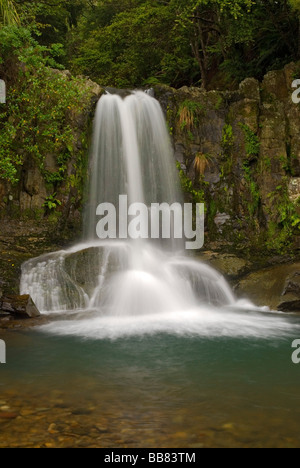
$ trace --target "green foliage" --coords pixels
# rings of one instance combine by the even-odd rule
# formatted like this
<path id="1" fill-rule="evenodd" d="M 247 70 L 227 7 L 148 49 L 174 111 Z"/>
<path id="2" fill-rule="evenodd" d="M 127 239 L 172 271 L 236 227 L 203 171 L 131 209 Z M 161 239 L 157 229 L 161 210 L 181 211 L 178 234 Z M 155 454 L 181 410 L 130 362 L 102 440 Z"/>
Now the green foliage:
<path id="1" fill-rule="evenodd" d="M 222 107 L 224 100 L 223 102 L 223 98 L 222 96 L 218 96 L 217 100 L 215 104 L 215 110 L 220 110 L 221 106 Z"/>
<path id="2" fill-rule="evenodd" d="M 299 32 L 299 0 L 260 1 L 248 0 L 121 0 L 52 0 L 48 2 L 40 0 L 0 0 L 1 21 L 11 25 L 19 17 L 22 25 L 33 34 L 40 45 L 52 48 L 57 62 L 77 74 L 86 74 L 103 85 L 129 88 L 164 83 L 176 87 L 195 85 L 207 88 L 213 85 L 234 86 L 241 80 L 248 76 L 262 77 L 264 73 L 299 58 L 298 36 Z"/>
<path id="3" fill-rule="evenodd" d="M 0 115 L 0 177 L 14 183 L 18 181 L 18 168 L 27 158 L 32 158 L 37 162 L 46 181 L 54 185 L 64 180 L 66 176 L 67 163 L 73 152 L 73 134 L 68 120 L 81 111 L 87 98 L 83 79 L 70 79 L 64 74 L 54 71 L 47 66 L 51 57 L 51 49 L 40 46 L 33 40 L 28 30 L 21 28 L 6 28 L 0 29 L 0 52 L 4 67 L 8 60 L 14 59 L 15 75 L 8 89 L 7 98 L 7 104 Z M 47 171 L 44 164 L 47 154 L 57 155 L 57 172 L 53 173 Z"/>
<path id="4" fill-rule="evenodd" d="M 56 198 L 56 193 L 54 193 L 54 194 L 46 198 L 44 205 L 45 208 L 50 211 L 58 209 L 57 208 L 57 207 L 62 205 L 61 201 Z"/>
<path id="5" fill-rule="evenodd" d="M 177 162 L 177 168 L 178 168 L 181 185 L 183 192 L 191 197 L 191 199 L 194 204 L 199 203 L 203 203 L 205 200 L 205 193 L 204 189 L 200 190 L 196 190 L 193 183 L 190 178 L 186 175 L 181 166 L 179 162 Z"/>
<path id="6" fill-rule="evenodd" d="M 171 108 L 168 104 L 167 109 L 167 125 L 169 130 L 169 134 L 172 136 L 174 132 L 175 119 L 174 118 L 174 112 L 173 108 Z"/>
<path id="7" fill-rule="evenodd" d="M 248 185 L 249 190 L 251 197 L 251 202 L 247 204 L 248 211 L 251 219 L 255 218 L 254 217 L 257 213 L 258 208 L 260 204 L 261 198 L 260 192 L 257 184 L 253 178 L 253 177 L 250 165 L 249 167 L 249 162 L 244 162 L 243 167 L 244 177 Z"/>
<path id="8" fill-rule="evenodd" d="M 300 11 L 300 0 L 289 0 L 289 2 L 293 9 L 297 11 Z"/>
<path id="9" fill-rule="evenodd" d="M 245 135 L 245 140 L 246 152 L 249 157 L 256 157 L 259 155 L 260 147 L 260 141 L 258 137 L 249 127 L 250 126 L 241 123 L 239 124 Z"/>
<path id="10" fill-rule="evenodd" d="M 2 24 L 11 25 L 19 24 L 20 22 L 19 16 L 16 9 L 14 2 L 11 0 L 0 0 L 0 26 L 2 22 Z"/>
<path id="11" fill-rule="evenodd" d="M 258 172 L 261 176 L 262 175 L 265 173 L 271 173 L 272 167 L 272 162 L 270 157 L 269 156 L 265 156 L 261 158 L 260 157 L 259 163 Z"/>
<path id="12" fill-rule="evenodd" d="M 283 253 L 289 250 L 292 240 L 294 235 L 299 235 L 300 225 L 300 214 L 299 207 L 297 202 L 292 202 L 289 197 L 287 183 L 284 179 L 283 183 L 277 187 L 275 191 L 271 192 L 268 197 L 271 200 L 273 213 L 278 213 L 278 219 L 277 223 L 273 222 L 270 223 L 268 229 L 266 246 L 270 250 L 275 250 L 280 253 Z"/>
<path id="13" fill-rule="evenodd" d="M 233 128 L 231 124 L 225 124 L 222 131 L 222 138 L 221 145 L 223 149 L 226 156 L 229 156 L 231 152 L 234 145 L 235 139 Z"/>
<path id="14" fill-rule="evenodd" d="M 123 2 L 116 3 L 111 1 L 99 2 L 86 18 L 82 18 L 79 40 L 77 33 L 74 39 L 78 52 L 76 57 L 72 60 L 72 68 L 87 74 L 98 80 L 104 85 L 109 85 L 121 88 L 139 86 L 143 84 L 149 84 L 149 76 L 152 82 L 164 81 L 161 70 L 165 67 L 167 57 L 164 55 L 172 50 L 166 36 L 166 31 L 170 32 L 174 18 L 171 17 L 169 8 L 156 2 L 138 1 L 131 1 L 125 8 Z M 109 15 L 108 12 L 109 5 L 113 6 Z"/>

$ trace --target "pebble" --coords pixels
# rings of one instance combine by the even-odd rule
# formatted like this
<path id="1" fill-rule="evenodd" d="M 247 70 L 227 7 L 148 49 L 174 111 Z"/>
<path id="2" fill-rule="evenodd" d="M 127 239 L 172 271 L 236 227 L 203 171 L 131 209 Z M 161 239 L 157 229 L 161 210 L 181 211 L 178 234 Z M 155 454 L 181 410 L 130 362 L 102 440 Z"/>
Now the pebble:
<path id="1" fill-rule="evenodd" d="M 187 438 L 188 436 L 189 435 L 185 432 L 176 432 L 173 436 L 174 438 L 183 439 Z"/>
<path id="2" fill-rule="evenodd" d="M 2 411 L 6 411 L 10 410 L 10 407 L 6 405 L 5 406 L 1 406 L 0 409 Z"/>
<path id="3" fill-rule="evenodd" d="M 98 432 L 103 433 L 104 433 L 108 432 L 108 428 L 106 426 L 96 425 L 95 428 L 96 428 Z"/>
<path id="4" fill-rule="evenodd" d="M 23 409 L 20 411 L 20 415 L 23 416 L 29 416 L 34 414 L 34 411 L 29 409 Z"/>
<path id="5" fill-rule="evenodd" d="M 45 445 L 46 448 L 53 448 L 54 446 L 54 444 L 50 442 L 46 442 Z"/>
<path id="6" fill-rule="evenodd" d="M 74 409 L 72 412 L 73 415 L 90 415 L 91 413 L 92 412 L 88 409 L 81 408 L 77 409 Z"/>
<path id="7" fill-rule="evenodd" d="M 223 425 L 222 428 L 223 429 L 227 431 L 230 431 L 234 429 L 234 424 L 232 423 L 227 423 Z"/>
<path id="8" fill-rule="evenodd" d="M 47 412 L 51 410 L 50 408 L 38 408 L 34 411 L 37 413 L 40 413 Z"/>
<path id="9" fill-rule="evenodd" d="M 0 413 L 0 419 L 4 419 L 8 420 L 15 419 L 19 416 L 18 415 L 17 413 L 9 412 L 4 412 Z"/>
<path id="10" fill-rule="evenodd" d="M 51 423 L 49 427 L 48 428 L 48 432 L 51 434 L 56 434 L 58 433 L 57 426 L 55 423 Z"/>

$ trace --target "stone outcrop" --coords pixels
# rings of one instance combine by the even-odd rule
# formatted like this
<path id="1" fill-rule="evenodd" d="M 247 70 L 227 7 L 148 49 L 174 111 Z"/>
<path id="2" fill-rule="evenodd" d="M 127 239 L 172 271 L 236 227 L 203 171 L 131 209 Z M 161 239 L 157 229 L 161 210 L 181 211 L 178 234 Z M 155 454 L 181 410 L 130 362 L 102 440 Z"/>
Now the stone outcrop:
<path id="1" fill-rule="evenodd" d="M 236 292 L 239 297 L 244 297 L 252 300 L 255 305 L 260 306 L 267 306 L 274 310 L 278 310 L 284 312 L 300 312 L 300 262 L 292 264 L 280 265 L 271 267 L 249 274 L 237 283 L 236 288 Z"/>
<path id="2" fill-rule="evenodd" d="M 212 91 L 186 87 L 176 90 L 163 86 L 155 86 L 155 92 L 165 111 L 175 147 L 175 155 L 186 175 L 192 180 L 194 189 L 204 193 L 207 207 L 207 228 L 209 237 L 226 239 L 234 243 L 270 243 L 269 248 L 280 235 L 280 231 L 285 233 L 277 242 L 279 249 L 285 242 L 288 231 L 292 230 L 294 235 L 294 248 L 298 247 L 299 239 L 295 226 L 300 218 L 300 211 L 297 202 L 300 198 L 300 106 L 293 102 L 292 95 L 295 90 L 291 85 L 296 78 L 300 78 L 300 63 L 291 63 L 283 70 L 269 72 L 260 83 L 255 79 L 249 78 L 241 83 L 238 90 L 230 92 Z M 184 115 L 189 107 L 193 117 L 193 122 L 184 121 Z M 289 214 L 294 218 L 294 226 L 287 219 Z M 200 154 L 201 166 L 196 164 Z"/>
<path id="3" fill-rule="evenodd" d="M 295 78 L 300 78 L 300 63 L 291 63 L 282 70 L 269 72 L 260 83 L 251 77 L 242 82 L 236 91 L 205 91 L 199 88 L 184 87 L 178 90 L 163 86 L 155 86 L 155 93 L 165 112 L 174 144 L 175 156 L 185 174 L 193 183 L 193 189 L 205 198 L 207 236 L 212 240 L 225 240 L 233 245 L 247 244 L 266 245 L 271 249 L 275 239 L 280 249 L 285 244 L 287 236 L 293 231 L 294 237 L 293 248 L 298 248 L 297 226 L 300 221 L 300 206 L 297 202 L 300 198 L 300 106 L 292 102 L 292 84 Z M 88 98 L 80 112 L 68 111 L 67 122 L 72 130 L 73 138 L 72 156 L 67 160 L 66 182 L 49 185 L 39 167 L 32 157 L 25 158 L 18 186 L 13 187 L 0 179 L 0 217 L 6 220 L 30 217 L 40 223 L 47 211 L 45 203 L 49 196 L 55 196 L 61 203 L 53 213 L 59 215 L 59 221 L 54 230 L 59 236 L 67 225 L 77 238 L 82 221 L 81 214 L 84 177 L 78 168 L 78 157 L 88 160 L 88 137 L 96 102 L 104 91 L 100 86 L 86 78 L 84 84 Z M 44 170 L 49 175 L 58 173 L 57 155 L 50 152 L 44 155 Z M 52 70 L 56 74 L 63 74 L 66 79 L 71 79 L 69 71 Z M 191 201 L 194 194 L 189 194 L 186 200 Z"/>
<path id="4" fill-rule="evenodd" d="M 25 295 L 19 296 L 7 295 L 9 296 L 3 296 L 0 300 L 0 312 L 8 313 L 14 316 L 25 318 L 35 318 L 40 316 L 40 313 L 34 303 L 32 299 L 29 295 Z"/>

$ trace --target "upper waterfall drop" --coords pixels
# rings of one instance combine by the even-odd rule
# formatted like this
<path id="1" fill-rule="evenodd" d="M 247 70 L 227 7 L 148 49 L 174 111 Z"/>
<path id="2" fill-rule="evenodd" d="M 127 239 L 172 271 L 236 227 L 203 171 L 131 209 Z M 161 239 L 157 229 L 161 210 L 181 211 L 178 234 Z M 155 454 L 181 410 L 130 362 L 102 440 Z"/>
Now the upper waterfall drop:
<path id="1" fill-rule="evenodd" d="M 171 204 L 175 202 L 182 203 L 182 197 L 178 175 L 174 163 L 173 152 L 164 116 L 159 103 L 149 95 L 138 90 L 123 99 L 117 94 L 103 95 L 97 105 L 94 127 L 90 161 L 90 171 L 89 200 L 86 208 L 84 220 L 84 234 L 85 240 L 96 240 L 96 208 L 101 203 L 111 203 L 117 208 L 120 195 L 128 195 L 128 204 L 137 203 L 143 203 L 149 206 L 153 203 L 166 203 Z"/>

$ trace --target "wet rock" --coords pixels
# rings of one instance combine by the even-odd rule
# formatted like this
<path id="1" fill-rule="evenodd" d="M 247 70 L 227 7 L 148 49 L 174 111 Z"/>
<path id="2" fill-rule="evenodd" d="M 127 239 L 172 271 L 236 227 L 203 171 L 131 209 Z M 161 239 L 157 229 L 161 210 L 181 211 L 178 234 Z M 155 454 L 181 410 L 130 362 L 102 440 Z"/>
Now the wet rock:
<path id="1" fill-rule="evenodd" d="M 300 310 L 300 298 L 299 300 L 285 301 L 279 304 L 278 309 L 283 312 L 299 312 Z"/>
<path id="2" fill-rule="evenodd" d="M 241 82 L 239 88 L 239 89 L 241 93 L 245 98 L 253 100 L 260 101 L 260 85 L 259 81 L 253 78 L 248 78 Z"/>
<path id="3" fill-rule="evenodd" d="M 0 298 L 0 310 L 4 311 L 16 316 L 21 316 L 25 318 L 32 318 L 39 317 L 40 313 L 34 303 L 32 299 L 29 295 L 17 296 L 10 295 Z"/>
<path id="4" fill-rule="evenodd" d="M 284 312 L 291 312 L 300 311 L 300 262 L 272 267 L 259 271 L 250 274 L 237 283 L 235 290 L 240 297 L 245 297 L 251 300 L 258 306 L 268 306 L 274 310 L 280 310 Z"/>
<path id="5" fill-rule="evenodd" d="M 221 232 L 222 232 L 224 224 L 225 225 L 231 219 L 229 214 L 224 213 L 217 213 L 217 214 L 214 219 L 214 222 L 217 227 L 220 233 Z"/>
<path id="6" fill-rule="evenodd" d="M 284 70 L 275 70 L 267 73 L 263 80 L 262 87 L 262 91 L 266 98 L 270 97 L 269 96 L 278 98 L 280 100 L 284 100 L 289 96 L 286 82 L 286 78 Z"/>
<path id="7" fill-rule="evenodd" d="M 298 295 L 300 300 L 300 272 L 296 272 L 288 277 L 286 281 L 285 287 L 283 292 L 283 296 L 287 295 L 288 293 L 292 293 Z"/>
<path id="8" fill-rule="evenodd" d="M 200 260 L 206 262 L 215 268 L 221 273 L 230 279 L 236 279 L 240 277 L 248 271 L 251 267 L 250 262 L 233 254 L 221 254 L 216 252 L 208 251 L 201 254 L 196 258 Z"/>
<path id="9" fill-rule="evenodd" d="M 292 177 L 289 183 L 288 190 L 289 199 L 293 202 L 296 202 L 300 197 L 300 177 Z"/>
<path id="10" fill-rule="evenodd" d="M 282 301 L 279 305 L 279 309 L 284 312 L 289 312 L 300 311 L 300 271 L 292 274 L 287 277 L 282 295 Z"/>

